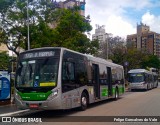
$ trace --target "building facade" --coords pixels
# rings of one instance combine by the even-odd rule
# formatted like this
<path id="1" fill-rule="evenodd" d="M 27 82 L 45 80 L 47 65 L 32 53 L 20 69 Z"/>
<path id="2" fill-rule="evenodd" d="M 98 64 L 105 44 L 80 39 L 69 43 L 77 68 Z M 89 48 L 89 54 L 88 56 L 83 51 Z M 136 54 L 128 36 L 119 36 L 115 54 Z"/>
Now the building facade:
<path id="1" fill-rule="evenodd" d="M 99 52 L 98 50 L 99 54 L 98 55 L 96 55 L 100 57 L 108 60 L 109 52 L 110 54 L 109 49 L 109 40 L 108 39 L 111 34 L 105 32 L 105 27 L 103 24 L 102 26 L 96 25 L 95 34 L 92 35 L 92 40 L 98 40 L 99 42 Z"/>
<path id="2" fill-rule="evenodd" d="M 98 39 L 98 40 L 100 43 L 105 42 L 106 38 L 105 26 L 103 24 L 102 26 L 96 25 L 95 34 L 92 35 L 92 40 L 94 40 Z"/>
<path id="3" fill-rule="evenodd" d="M 160 59 L 160 34 L 156 33 L 157 32 L 150 31 L 150 27 L 142 23 L 138 24 L 137 25 L 137 32 L 136 34 L 128 35 L 127 36 L 127 43 L 128 47 L 132 47 L 136 48 L 140 50 L 144 50 L 154 55 L 157 55 Z"/>
<path id="4" fill-rule="evenodd" d="M 76 7 L 80 7 L 79 14 L 84 17 L 85 17 L 85 4 L 86 4 L 85 0 L 65 0 L 58 2 L 55 0 L 51 0 L 51 4 L 53 4 L 55 8 L 60 8 L 65 9 L 72 8 L 78 6 Z M 54 29 L 55 27 L 56 29 L 57 24 L 58 23 L 54 21 L 48 25 L 50 26 L 50 27 Z"/>
<path id="5" fill-rule="evenodd" d="M 86 4 L 85 0 L 65 0 L 58 2 L 55 1 L 57 0 L 52 0 L 52 2 L 55 6 L 57 8 L 66 8 L 64 9 L 73 8 L 75 6 L 81 7 L 80 8 L 80 12 L 79 10 L 80 15 L 85 16 L 85 4 Z"/>

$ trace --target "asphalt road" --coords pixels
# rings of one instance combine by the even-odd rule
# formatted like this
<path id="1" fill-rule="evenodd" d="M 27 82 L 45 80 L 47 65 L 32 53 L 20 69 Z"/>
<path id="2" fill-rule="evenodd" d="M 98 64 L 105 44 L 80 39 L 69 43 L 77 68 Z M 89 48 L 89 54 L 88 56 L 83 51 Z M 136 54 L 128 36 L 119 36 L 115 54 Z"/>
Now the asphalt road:
<path id="1" fill-rule="evenodd" d="M 33 123 L 32 124 L 45 125 L 58 125 L 65 124 L 70 125 L 74 124 L 79 125 L 86 125 L 88 124 L 93 125 L 97 125 L 102 124 L 107 125 L 111 124 L 112 125 L 117 125 L 121 124 L 132 125 L 132 124 L 137 125 L 141 125 L 145 124 L 150 125 L 159 125 L 160 123 L 160 122 L 156 122 L 157 118 L 160 120 L 160 87 L 147 91 L 141 91 L 127 92 L 118 100 L 117 101 L 111 100 L 104 101 L 89 105 L 88 109 L 85 111 L 78 111 L 78 109 L 67 110 L 63 111 L 64 110 L 52 111 L 35 111 L 31 113 L 22 113 L 18 114 L 18 117 L 35 118 L 42 118 L 42 123 Z M 131 119 L 131 120 L 136 118 L 137 117 L 139 121 L 139 122 L 133 122 L 135 121 L 119 123 L 121 122 L 118 121 L 122 120 Z M 149 121 L 148 122 L 143 122 L 145 118 Z M 32 123 L 23 123 L 24 124 L 30 124 Z M 109 121 L 113 121 L 114 118 L 114 123 Z M 135 117 L 130 117 L 132 116 L 137 116 Z M 140 117 L 142 116 L 146 116 L 144 117 Z M 149 122 L 151 120 L 153 122 Z M 142 119 L 143 121 L 140 121 Z"/>

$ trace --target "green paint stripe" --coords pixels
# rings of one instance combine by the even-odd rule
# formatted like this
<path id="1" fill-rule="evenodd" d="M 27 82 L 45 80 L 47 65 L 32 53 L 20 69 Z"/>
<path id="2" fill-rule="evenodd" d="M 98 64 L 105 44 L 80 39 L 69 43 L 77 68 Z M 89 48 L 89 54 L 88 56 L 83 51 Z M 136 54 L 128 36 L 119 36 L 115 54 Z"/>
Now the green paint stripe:
<path id="1" fill-rule="evenodd" d="M 119 86 L 119 94 L 123 94 L 125 91 L 125 87 L 121 86 L 120 88 Z"/>
<path id="2" fill-rule="evenodd" d="M 118 88 L 119 92 L 119 94 L 123 94 L 125 92 L 125 88 L 123 86 L 119 86 Z M 115 88 L 112 88 L 112 93 L 115 94 Z"/>
<path id="3" fill-rule="evenodd" d="M 29 93 L 24 93 L 18 92 L 18 93 L 20 96 L 22 100 L 29 101 L 42 101 L 47 99 L 48 97 L 52 92 L 53 91 L 49 91 L 46 93 L 42 93 L 44 92 L 38 93 L 33 92 Z"/>
<path id="4" fill-rule="evenodd" d="M 112 93 L 115 94 L 115 88 L 112 88 Z"/>
<path id="5" fill-rule="evenodd" d="M 106 88 L 102 88 L 102 94 L 101 92 L 102 96 L 108 96 L 108 89 Z"/>

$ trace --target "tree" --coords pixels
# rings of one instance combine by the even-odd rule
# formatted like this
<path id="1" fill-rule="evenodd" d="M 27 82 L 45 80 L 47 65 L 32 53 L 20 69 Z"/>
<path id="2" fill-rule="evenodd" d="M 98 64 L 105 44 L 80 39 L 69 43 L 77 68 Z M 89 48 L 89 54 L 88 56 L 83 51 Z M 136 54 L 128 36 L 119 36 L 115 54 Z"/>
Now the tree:
<path id="1" fill-rule="evenodd" d="M 9 54 L 8 56 L 7 52 L 0 52 L 0 69 L 3 70 L 8 70 L 9 62 Z"/>
<path id="2" fill-rule="evenodd" d="M 2 25 L 0 26 L 1 30 L 0 38 L 0 42 L 6 44 L 9 50 L 11 50 L 17 54 L 18 56 L 19 54 L 17 48 L 20 47 L 24 48 L 25 50 L 29 49 L 27 47 L 28 36 L 27 38 L 27 25 L 29 22 L 30 32 L 29 30 L 31 48 L 43 47 L 54 46 L 64 47 L 81 52 L 86 53 L 91 53 L 87 51 L 91 50 L 93 54 L 96 49 L 93 48 L 97 48 L 97 44 L 92 44 L 92 43 L 87 37 L 84 33 L 89 32 L 92 28 L 90 24 L 89 16 L 85 18 L 81 16 L 78 12 L 78 7 L 77 7 L 70 9 L 56 9 L 55 11 L 56 6 L 57 5 L 49 0 L 38 1 L 34 0 L 29 0 L 28 13 L 29 11 L 29 21 L 28 23 L 27 16 L 27 1 L 25 0 L 13 0 L 13 2 L 9 3 L 5 7 L 3 2 L 0 4 L 4 6 L 3 10 L 5 11 L 0 11 L 0 22 Z M 51 24 L 55 24 L 54 28 L 51 27 Z"/>
<path id="3" fill-rule="evenodd" d="M 143 68 L 147 68 L 150 67 L 151 69 L 151 67 L 155 68 L 160 69 L 160 58 L 159 60 L 158 56 L 154 55 L 150 55 L 146 57 L 142 62 L 143 63 L 141 63 Z"/>
<path id="4" fill-rule="evenodd" d="M 126 59 L 125 60 L 129 62 L 128 70 L 129 69 L 142 68 L 142 65 L 141 65 L 143 61 L 148 55 L 149 54 L 143 51 L 139 50 L 138 50 L 135 48 L 131 49 L 128 49 L 126 55 Z"/>
<path id="5" fill-rule="evenodd" d="M 110 55 L 110 57 L 114 63 L 121 64 L 119 65 L 124 65 L 124 63 L 126 59 L 126 50 L 125 46 L 114 46 L 116 47 L 112 48 L 112 55 Z"/>
<path id="6" fill-rule="evenodd" d="M 89 17 L 87 17 L 85 18 L 80 15 L 78 10 L 77 8 L 75 9 L 61 9 L 56 12 L 60 14 L 56 14 L 59 15 L 59 19 L 57 23 L 57 26 L 54 31 L 55 37 L 55 42 L 52 42 L 56 45 L 54 46 L 61 46 L 77 51 L 82 53 L 86 53 L 95 54 L 99 44 L 98 45 L 98 41 L 90 41 L 84 33 L 87 32 L 91 31 L 92 28 L 89 22 L 90 22 Z"/>
<path id="7" fill-rule="evenodd" d="M 18 47 L 21 47 L 27 50 L 27 25 L 29 22 L 30 32 L 30 40 L 31 48 L 38 47 L 36 46 L 40 47 L 42 43 L 42 45 L 48 45 L 47 42 L 51 42 L 52 40 L 51 30 L 53 30 L 48 26 L 48 22 L 49 23 L 54 19 L 52 13 L 55 9 L 54 4 L 51 3 L 50 0 L 39 1 L 33 0 L 29 0 L 29 4 L 28 8 L 29 16 L 27 20 L 27 1 L 25 0 L 10 0 L 14 2 L 7 2 L 7 6 L 5 5 L 7 1 L 3 0 L 4 1 L 0 2 L 0 6 L 2 6 L 2 10 L 0 12 L 0 22 L 1 26 L 0 27 L 1 29 L 0 42 L 6 44 L 9 50 L 11 50 L 17 54 L 18 56 L 19 52 L 17 50 Z M 50 37 L 50 38 L 47 37 L 51 36 Z"/>
<path id="8" fill-rule="evenodd" d="M 118 36 L 113 37 L 113 36 L 112 34 L 108 34 L 108 36 L 104 42 L 100 42 L 99 49 L 100 47 L 99 51 L 98 56 L 102 58 L 107 59 L 107 54 L 109 58 L 114 60 L 116 63 L 118 60 L 117 61 L 113 59 L 116 53 L 118 54 L 121 50 L 123 54 L 125 49 L 124 42 L 126 41 L 122 38 Z"/>
<path id="9" fill-rule="evenodd" d="M 14 3 L 14 0 L 0 0 L 0 12 L 4 12 L 7 11 L 7 8 Z"/>
<path id="10" fill-rule="evenodd" d="M 159 58 L 155 55 L 153 55 L 151 54 L 146 51 L 138 50 L 135 48 L 127 48 L 127 50 L 125 46 L 120 46 L 120 45 L 113 48 L 112 49 L 112 55 L 111 57 L 112 61 L 116 63 L 124 66 L 124 63 L 127 62 L 128 62 L 129 65 L 127 67 L 128 71 L 130 69 L 142 68 L 147 69 L 148 67 L 152 68 L 151 67 L 159 69 L 160 67 L 160 62 Z"/>

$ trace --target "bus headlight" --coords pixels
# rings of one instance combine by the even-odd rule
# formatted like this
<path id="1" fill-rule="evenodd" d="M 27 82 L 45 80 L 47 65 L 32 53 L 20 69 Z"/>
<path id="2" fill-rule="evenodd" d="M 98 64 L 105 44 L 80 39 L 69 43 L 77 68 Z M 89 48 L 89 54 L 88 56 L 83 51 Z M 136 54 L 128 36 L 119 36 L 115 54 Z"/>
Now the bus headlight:
<path id="1" fill-rule="evenodd" d="M 55 90 L 52 92 L 53 93 L 49 95 L 47 99 L 48 100 L 50 100 L 54 98 L 58 95 L 58 90 L 59 89 Z"/>

